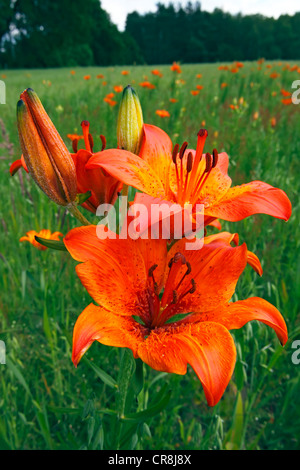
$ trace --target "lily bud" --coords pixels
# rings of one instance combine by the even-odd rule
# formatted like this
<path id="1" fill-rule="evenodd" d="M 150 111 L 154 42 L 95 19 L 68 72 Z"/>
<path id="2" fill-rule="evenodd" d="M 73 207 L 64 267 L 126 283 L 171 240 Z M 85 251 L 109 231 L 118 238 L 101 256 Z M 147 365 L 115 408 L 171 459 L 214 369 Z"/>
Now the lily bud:
<path id="1" fill-rule="evenodd" d="M 138 154 L 140 148 L 143 128 L 143 118 L 142 111 L 139 99 L 136 93 L 132 87 L 129 85 L 123 90 L 123 94 L 119 110 L 117 129 L 118 146 L 120 149 L 124 149 L 133 153 Z"/>
<path id="2" fill-rule="evenodd" d="M 74 202 L 77 192 L 76 172 L 74 163 L 71 155 L 46 112 L 37 94 L 29 88 L 21 94 L 20 99 L 17 105 L 17 118 L 19 137 L 24 159 L 29 172 L 36 183 L 48 197 L 58 204 L 64 206 Z"/>

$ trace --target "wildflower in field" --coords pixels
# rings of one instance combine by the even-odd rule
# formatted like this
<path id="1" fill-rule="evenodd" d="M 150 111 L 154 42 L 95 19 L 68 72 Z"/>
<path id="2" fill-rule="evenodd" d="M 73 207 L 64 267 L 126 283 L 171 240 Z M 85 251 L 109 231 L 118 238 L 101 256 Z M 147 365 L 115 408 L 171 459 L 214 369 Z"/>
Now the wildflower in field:
<path id="1" fill-rule="evenodd" d="M 175 103 L 179 101 L 178 100 L 174 98 L 170 98 L 169 100 L 171 103 Z"/>
<path id="2" fill-rule="evenodd" d="M 230 380 L 235 366 L 236 354 L 235 344 L 229 330 L 238 329 L 251 320 L 258 320 L 272 327 L 283 345 L 287 342 L 287 327 L 279 311 L 272 305 L 263 299 L 255 297 L 230 303 L 238 280 L 248 262 L 247 248 L 245 244 L 235 247 L 230 246 L 225 236 L 223 240 L 208 240 L 201 250 L 185 250 L 185 240 L 177 241 L 168 253 L 166 241 L 161 239 L 136 240 L 115 238 L 98 239 L 95 225 L 72 229 L 64 239 L 65 246 L 73 258 L 81 263 L 75 268 L 83 285 L 97 304 L 89 304 L 78 318 L 74 327 L 72 359 L 75 366 L 94 341 L 110 346 L 130 348 L 135 358 L 139 358 L 155 370 L 182 375 L 186 373 L 188 363 L 193 368 L 202 384 L 208 405 L 213 406 L 219 402 Z M 178 313 L 182 315 L 181 319 L 175 318 Z"/>
<path id="3" fill-rule="evenodd" d="M 91 79 L 91 75 L 86 75 L 82 78 L 84 78 L 84 80 L 90 80 Z"/>
<path id="4" fill-rule="evenodd" d="M 231 67 L 230 72 L 234 74 L 239 72 L 239 68 L 237 67 Z"/>
<path id="5" fill-rule="evenodd" d="M 202 78 L 202 74 L 198 74 L 197 73 L 196 78 L 200 78 L 198 79 Z"/>
<path id="6" fill-rule="evenodd" d="M 71 70 L 70 73 L 71 75 L 75 75 L 77 73 L 73 70 Z"/>
<path id="7" fill-rule="evenodd" d="M 223 89 L 226 88 L 228 85 L 226 82 L 222 82 L 220 86 L 222 90 Z"/>
<path id="8" fill-rule="evenodd" d="M 32 89 L 29 88 L 22 93 L 17 106 L 17 119 L 20 142 L 25 163 L 28 171 L 36 183 L 45 193 L 48 197 L 58 204 L 64 206 L 72 203 L 75 199 L 77 194 L 76 187 L 76 173 L 74 164 L 71 156 L 68 150 L 42 105 L 37 95 Z"/>
<path id="9" fill-rule="evenodd" d="M 117 93 L 121 93 L 123 90 L 123 86 L 121 85 L 117 85 L 113 87 L 115 92 Z"/>
<path id="10" fill-rule="evenodd" d="M 151 71 L 152 74 L 156 76 L 163 77 L 163 74 L 157 69 L 155 69 Z"/>
<path id="11" fill-rule="evenodd" d="M 142 81 L 144 82 L 140 82 L 139 85 L 144 88 L 153 89 L 155 89 L 155 85 L 151 83 L 148 81 Z"/>
<path id="12" fill-rule="evenodd" d="M 196 150 L 187 149 L 188 145 L 185 141 L 181 147 L 177 144 L 172 148 L 172 143 L 168 135 L 161 129 L 155 126 L 144 124 L 141 149 L 138 156 L 126 151 L 116 150 L 110 150 L 94 155 L 87 166 L 91 168 L 102 167 L 110 174 L 124 183 L 137 189 L 146 194 L 137 193 L 135 200 L 148 206 L 159 201 L 180 204 L 184 210 L 186 203 L 195 208 L 197 204 L 204 204 L 205 225 L 216 219 L 221 219 L 231 221 L 238 221 L 257 213 L 264 213 L 281 219 L 288 220 L 291 214 L 291 204 L 286 194 L 281 190 L 261 181 L 255 181 L 239 186 L 231 187 L 232 182 L 227 173 L 228 167 L 228 156 L 225 152 L 219 154 L 215 148 L 212 153 L 203 154 L 205 142 L 208 134 L 205 129 L 200 129 L 197 136 L 197 145 Z"/>
<path id="13" fill-rule="evenodd" d="M 114 204 L 117 198 L 118 193 L 121 189 L 122 185 L 119 180 L 109 175 L 103 170 L 100 167 L 92 169 L 87 169 L 87 164 L 93 155 L 93 150 L 94 142 L 89 130 L 90 125 L 88 121 L 82 121 L 81 125 L 83 132 L 83 136 L 85 145 L 85 149 L 77 149 L 78 141 L 77 139 L 73 140 L 73 148 L 74 152 L 72 155 L 76 171 L 77 183 L 77 194 L 84 194 L 90 191 L 92 195 L 81 205 L 92 213 L 96 213 L 97 207 L 101 204 Z M 102 149 L 104 150 L 106 145 L 106 141 L 104 136 L 100 136 L 102 141 Z"/>
<path id="14" fill-rule="evenodd" d="M 125 70 L 121 71 L 121 74 L 125 76 L 128 75 L 129 75 L 130 72 L 128 70 Z"/>
<path id="15" fill-rule="evenodd" d="M 199 90 L 201 90 L 205 87 L 202 85 L 196 85 L 196 88 Z"/>
<path id="16" fill-rule="evenodd" d="M 276 127 L 277 121 L 275 117 L 273 117 L 270 119 L 270 123 L 272 128 Z"/>
<path id="17" fill-rule="evenodd" d="M 200 92 L 199 90 L 191 90 L 190 93 L 194 96 L 198 95 Z"/>
<path id="18" fill-rule="evenodd" d="M 163 118 L 168 117 L 170 117 L 170 113 L 166 110 L 156 110 L 155 113 L 159 116 Z"/>
<path id="19" fill-rule="evenodd" d="M 172 67 L 171 65 L 170 70 L 179 74 L 182 72 L 181 69 L 180 65 L 176 62 L 173 62 Z"/>
<path id="20" fill-rule="evenodd" d="M 46 250 L 48 248 L 45 246 L 40 244 L 35 238 L 35 236 L 37 236 L 44 239 L 50 240 L 54 240 L 58 241 L 59 237 L 63 237 L 63 234 L 57 231 L 53 233 L 48 229 L 44 229 L 39 232 L 37 232 L 34 230 L 28 231 L 25 236 L 21 237 L 19 241 L 22 242 L 27 241 L 33 245 L 35 247 L 42 251 Z"/>
<path id="21" fill-rule="evenodd" d="M 279 77 L 281 75 L 279 73 L 275 72 L 274 72 L 270 74 L 270 78 L 275 79 Z"/>
<path id="22" fill-rule="evenodd" d="M 113 107 L 113 106 L 117 105 L 117 101 L 113 100 L 109 95 L 113 95 L 111 94 L 107 95 L 106 97 L 104 97 L 103 101 L 107 103 L 111 106 Z"/>
<path id="23" fill-rule="evenodd" d="M 288 105 L 292 104 L 292 98 L 285 98 L 280 101 L 285 105 Z"/>
<path id="24" fill-rule="evenodd" d="M 104 75 L 103 74 L 99 74 L 95 77 L 98 79 L 103 79 L 104 77 Z"/>
<path id="25" fill-rule="evenodd" d="M 290 97 L 292 94 L 292 93 L 284 89 L 281 89 L 280 92 L 282 96 L 286 97 Z"/>
<path id="26" fill-rule="evenodd" d="M 254 121 L 258 120 L 259 116 L 259 112 L 257 111 L 253 113 L 253 119 Z"/>
<path id="27" fill-rule="evenodd" d="M 241 62 L 237 62 L 239 61 L 235 62 L 235 66 L 238 68 L 243 68 L 244 66 L 245 65 Z"/>

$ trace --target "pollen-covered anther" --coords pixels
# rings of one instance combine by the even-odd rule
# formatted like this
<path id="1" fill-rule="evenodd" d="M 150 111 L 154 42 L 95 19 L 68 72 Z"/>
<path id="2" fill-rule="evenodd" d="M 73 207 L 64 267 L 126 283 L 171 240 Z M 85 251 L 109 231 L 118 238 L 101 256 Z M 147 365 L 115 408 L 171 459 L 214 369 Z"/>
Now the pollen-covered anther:
<path id="1" fill-rule="evenodd" d="M 172 303 L 175 304 L 177 303 L 178 299 L 178 294 L 176 290 L 173 290 L 173 298 Z"/>
<path id="2" fill-rule="evenodd" d="M 102 146 L 101 151 L 105 150 L 106 146 L 106 139 L 104 135 L 100 135 L 101 143 L 102 141 Z"/>
<path id="3" fill-rule="evenodd" d="M 155 270 L 158 266 L 159 265 L 155 264 L 149 268 L 148 273 L 148 277 L 153 277 L 153 274 Z"/>
<path id="4" fill-rule="evenodd" d="M 187 142 L 184 142 L 181 147 L 179 153 L 179 157 L 182 161 L 182 159 L 187 148 L 188 144 Z"/>
<path id="5" fill-rule="evenodd" d="M 94 142 L 92 135 L 89 133 L 88 135 L 89 145 L 90 143 L 91 152 L 93 152 Z"/>
<path id="6" fill-rule="evenodd" d="M 205 157 L 206 159 L 206 163 L 205 172 L 207 173 L 211 171 L 209 170 L 211 170 L 213 166 L 212 167 L 213 163 L 213 157 L 210 153 L 206 153 Z"/>
<path id="7" fill-rule="evenodd" d="M 198 135 L 200 137 L 207 137 L 208 135 L 208 133 L 206 129 L 201 128 L 198 132 L 197 136 Z"/>
<path id="8" fill-rule="evenodd" d="M 187 173 L 190 173 L 192 169 L 193 165 L 193 156 L 191 152 L 188 153 L 186 168 Z"/>
<path id="9" fill-rule="evenodd" d="M 76 138 L 77 139 L 73 139 L 72 142 L 72 148 L 74 153 L 77 153 L 78 149 L 78 139 Z"/>
<path id="10" fill-rule="evenodd" d="M 196 283 L 194 279 L 191 279 L 192 288 L 189 290 L 189 294 L 190 292 L 191 294 L 195 292 L 196 290 Z"/>
<path id="11" fill-rule="evenodd" d="M 175 144 L 172 154 L 172 159 L 174 164 L 176 164 L 177 155 L 179 150 L 179 144 L 177 144 L 179 143 Z"/>
<path id="12" fill-rule="evenodd" d="M 215 149 L 214 148 L 212 153 L 213 159 L 212 168 L 215 168 L 218 162 L 218 151 Z"/>

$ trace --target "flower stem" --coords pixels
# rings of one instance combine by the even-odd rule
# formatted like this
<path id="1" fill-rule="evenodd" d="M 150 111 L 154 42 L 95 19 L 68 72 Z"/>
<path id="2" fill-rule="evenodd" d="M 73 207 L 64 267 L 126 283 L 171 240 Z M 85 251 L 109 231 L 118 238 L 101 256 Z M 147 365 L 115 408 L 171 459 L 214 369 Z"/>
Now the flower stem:
<path id="1" fill-rule="evenodd" d="M 68 207 L 69 212 L 75 217 L 84 225 L 91 225 L 91 224 L 84 216 L 79 210 L 77 206 L 74 204 L 70 204 Z"/>

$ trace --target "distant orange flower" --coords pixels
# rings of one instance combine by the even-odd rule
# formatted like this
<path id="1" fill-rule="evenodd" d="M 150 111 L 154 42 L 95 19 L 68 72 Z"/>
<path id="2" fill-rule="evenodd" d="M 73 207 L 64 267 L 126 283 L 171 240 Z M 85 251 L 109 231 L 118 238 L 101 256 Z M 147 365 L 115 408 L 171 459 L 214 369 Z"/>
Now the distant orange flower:
<path id="1" fill-rule="evenodd" d="M 289 69 L 291 70 L 289 71 L 294 71 L 298 70 L 298 66 L 296 65 L 295 65 Z"/>
<path id="2" fill-rule="evenodd" d="M 104 77 L 104 75 L 103 74 L 99 74 L 95 77 L 99 79 L 103 79 Z"/>
<path id="3" fill-rule="evenodd" d="M 73 134 L 67 134 L 67 137 L 72 141 L 76 140 L 80 140 L 84 138 L 83 135 Z"/>
<path id="4" fill-rule="evenodd" d="M 71 75 L 75 75 L 77 73 L 73 70 L 71 70 L 70 73 Z"/>
<path id="5" fill-rule="evenodd" d="M 222 83 L 221 84 L 221 89 L 222 89 L 228 86 L 229 85 L 225 82 L 224 82 Z"/>
<path id="6" fill-rule="evenodd" d="M 148 81 L 145 81 L 138 84 L 141 85 L 139 86 L 150 89 L 154 89 L 155 87 L 156 86 Z"/>
<path id="7" fill-rule="evenodd" d="M 199 94 L 201 92 L 198 90 L 191 90 L 190 93 L 195 96 Z"/>
<path id="8" fill-rule="evenodd" d="M 114 97 L 114 93 L 112 92 L 108 94 L 107 93 L 106 98 L 110 99 Z"/>
<path id="9" fill-rule="evenodd" d="M 233 67 L 230 69 L 231 73 L 238 73 L 239 72 L 239 68 L 237 67 Z"/>
<path id="10" fill-rule="evenodd" d="M 274 72 L 270 74 L 270 78 L 275 79 L 279 77 L 281 75 L 279 73 L 275 72 Z"/>
<path id="11" fill-rule="evenodd" d="M 201 90 L 205 87 L 202 85 L 196 85 L 196 88 L 199 90 Z"/>
<path id="12" fill-rule="evenodd" d="M 103 86 L 106 86 L 107 84 L 106 80 L 105 82 L 104 80 L 102 83 Z"/>
<path id="13" fill-rule="evenodd" d="M 151 71 L 152 74 L 156 76 L 162 77 L 164 75 L 157 69 L 155 69 Z"/>
<path id="14" fill-rule="evenodd" d="M 6 74 L 2 74 L 1 77 L 1 78 L 6 79 L 7 78 Z"/>
<path id="15" fill-rule="evenodd" d="M 287 97 L 289 97 L 293 94 L 292 93 L 284 89 L 281 89 L 280 92 L 282 95 L 282 96 Z"/>
<path id="16" fill-rule="evenodd" d="M 255 112 L 254 112 L 253 116 L 253 120 L 257 120 L 259 117 L 259 112 L 257 111 Z"/>
<path id="17" fill-rule="evenodd" d="M 43 251 L 47 249 L 47 247 L 42 245 L 38 242 L 35 240 L 35 236 L 49 240 L 54 240 L 59 241 L 59 237 L 63 237 L 63 234 L 59 232 L 50 233 L 52 232 L 48 229 L 44 229 L 39 232 L 37 232 L 34 230 L 28 231 L 25 236 L 21 237 L 19 241 L 21 242 L 26 241 L 30 243 L 35 247 L 40 250 Z"/>
<path id="18" fill-rule="evenodd" d="M 90 75 L 86 75 L 82 78 L 84 78 L 84 80 L 90 80 L 91 78 L 91 76 Z"/>
<path id="19" fill-rule="evenodd" d="M 124 71 L 121 71 L 121 74 L 125 76 L 125 75 L 129 75 L 130 72 L 126 70 L 122 70 Z"/>
<path id="20" fill-rule="evenodd" d="M 271 127 L 275 128 L 274 127 L 276 126 L 277 122 L 276 118 L 274 117 L 272 117 L 270 121 Z"/>
<path id="21" fill-rule="evenodd" d="M 236 62 L 235 64 L 237 68 L 243 68 L 244 66 L 245 65 L 241 62 Z"/>
<path id="22" fill-rule="evenodd" d="M 156 110 L 156 114 L 161 117 L 163 118 L 166 117 L 170 117 L 170 113 L 166 110 Z"/>
<path id="23" fill-rule="evenodd" d="M 196 77 L 198 78 L 202 78 L 202 74 L 197 74 Z"/>
<path id="24" fill-rule="evenodd" d="M 287 99 L 282 99 L 281 101 L 284 105 L 288 105 L 292 104 L 292 98 L 285 98 Z"/>
<path id="25" fill-rule="evenodd" d="M 270 94 L 273 96 L 277 96 L 277 92 L 275 91 L 274 91 Z"/>
<path id="26" fill-rule="evenodd" d="M 112 98 L 105 97 L 104 100 L 104 102 L 108 103 L 110 106 L 114 107 L 117 103 L 117 101 L 110 99 Z"/>
<path id="27" fill-rule="evenodd" d="M 271 69 L 272 67 L 272 65 L 268 64 L 267 63 L 266 68 Z"/>
<path id="28" fill-rule="evenodd" d="M 179 102 L 178 101 L 178 100 L 174 98 L 170 98 L 169 101 L 173 103 Z"/>
<path id="29" fill-rule="evenodd" d="M 237 109 L 238 109 L 238 105 L 230 104 L 229 107 L 234 110 Z"/>
<path id="30" fill-rule="evenodd" d="M 121 85 L 117 85 L 113 87 L 115 92 L 117 93 L 121 93 L 123 90 L 123 86 Z"/>
<path id="31" fill-rule="evenodd" d="M 172 67 L 171 65 L 170 70 L 175 72 L 179 74 L 182 72 L 181 69 L 180 65 L 176 62 L 173 62 Z"/>

